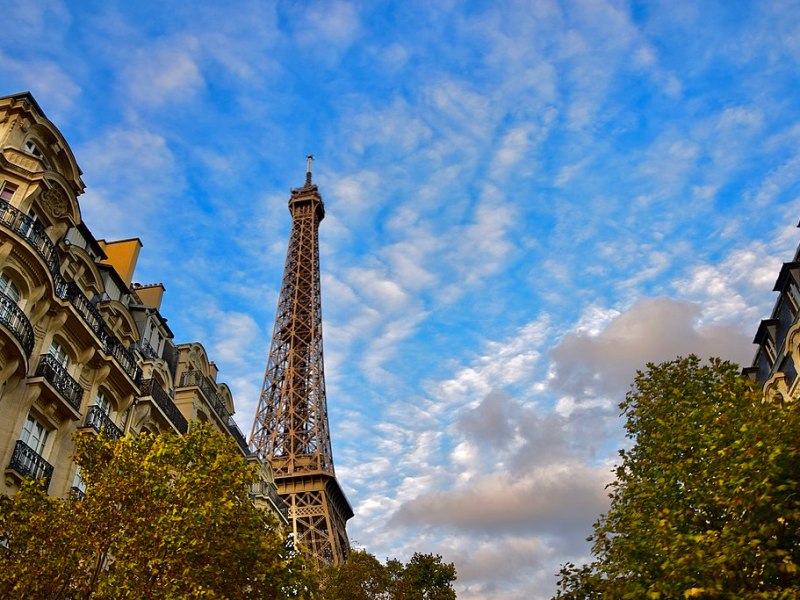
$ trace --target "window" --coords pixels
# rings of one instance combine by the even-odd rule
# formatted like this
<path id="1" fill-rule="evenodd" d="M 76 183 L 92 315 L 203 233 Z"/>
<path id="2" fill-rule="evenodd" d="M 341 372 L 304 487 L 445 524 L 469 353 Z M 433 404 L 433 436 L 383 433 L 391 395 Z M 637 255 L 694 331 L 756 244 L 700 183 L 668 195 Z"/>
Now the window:
<path id="1" fill-rule="evenodd" d="M 17 189 L 17 186 L 7 181 L 0 183 L 0 200 L 10 203 Z"/>
<path id="2" fill-rule="evenodd" d="M 800 291 L 796 283 L 790 282 L 788 289 L 788 297 L 794 307 L 796 313 L 800 307 Z"/>
<path id="3" fill-rule="evenodd" d="M 98 390 L 95 400 L 95 405 L 107 415 L 109 415 L 111 407 L 109 399 L 106 396 L 104 392 Z"/>
<path id="4" fill-rule="evenodd" d="M 37 235 L 35 232 L 38 219 L 38 217 L 31 207 L 27 215 L 28 218 L 21 223 L 19 229 L 19 233 L 24 236 L 28 237 L 28 239 L 36 239 Z"/>
<path id="5" fill-rule="evenodd" d="M 69 356 L 64 348 L 58 341 L 54 339 L 51 343 L 49 350 L 49 353 L 65 370 L 68 369 L 70 360 Z"/>
<path id="6" fill-rule="evenodd" d="M 39 148 L 32 140 L 25 141 L 25 151 L 39 158 L 43 158 L 43 154 Z"/>
<path id="7" fill-rule="evenodd" d="M 764 342 L 763 347 L 767 355 L 770 368 L 774 365 L 777 355 L 776 353 L 775 344 L 771 338 L 767 337 Z"/>
<path id="8" fill-rule="evenodd" d="M 6 273 L 0 273 L 0 320 L 4 323 L 12 323 L 14 317 L 13 308 L 8 301 L 10 300 L 13 304 L 18 305 L 21 297 L 20 291 L 17 286 Z"/>
<path id="9" fill-rule="evenodd" d="M 0 292 L 4 294 L 16 303 L 18 304 L 21 296 L 19 289 L 17 286 L 6 273 L 0 273 Z"/>
<path id="10" fill-rule="evenodd" d="M 73 480 L 72 487 L 72 493 L 82 497 L 86 493 L 86 484 L 82 476 L 82 473 L 80 467 L 77 467 Z"/>
<path id="11" fill-rule="evenodd" d="M 29 414 L 23 429 L 21 440 L 37 453 L 41 456 L 43 454 L 49 433 L 46 427 Z"/>

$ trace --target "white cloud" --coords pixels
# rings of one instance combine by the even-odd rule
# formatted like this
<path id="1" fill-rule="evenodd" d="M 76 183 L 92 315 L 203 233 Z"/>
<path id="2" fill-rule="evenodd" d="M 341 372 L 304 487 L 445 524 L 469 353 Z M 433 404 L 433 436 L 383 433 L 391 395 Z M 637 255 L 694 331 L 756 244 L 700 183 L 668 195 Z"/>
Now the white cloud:
<path id="1" fill-rule="evenodd" d="M 137 50 L 123 68 L 121 76 L 126 94 L 134 106 L 152 108 L 167 104 L 179 104 L 191 99 L 205 87 L 205 81 L 196 56 L 200 47 L 199 41 L 191 36 L 179 36 L 179 37 L 160 40 Z"/>
<path id="2" fill-rule="evenodd" d="M 87 193 L 80 199 L 84 218 L 97 236 L 109 239 L 122 239 L 148 231 L 153 214 L 167 208 L 164 204 L 171 201 L 184 190 L 184 180 L 173 154 L 163 136 L 144 129 L 115 129 L 98 136 L 76 150 L 82 162 L 93 165 L 84 177 L 87 183 Z"/>
<path id="3" fill-rule="evenodd" d="M 19 89 L 7 90 L 7 94 L 25 91 L 32 91 L 40 104 L 45 108 L 46 115 L 55 123 L 59 123 L 72 113 L 81 94 L 81 87 L 59 63 L 49 60 L 21 60 L 13 58 L 0 49 L 0 72 L 4 73 L 8 85 L 14 85 Z"/>

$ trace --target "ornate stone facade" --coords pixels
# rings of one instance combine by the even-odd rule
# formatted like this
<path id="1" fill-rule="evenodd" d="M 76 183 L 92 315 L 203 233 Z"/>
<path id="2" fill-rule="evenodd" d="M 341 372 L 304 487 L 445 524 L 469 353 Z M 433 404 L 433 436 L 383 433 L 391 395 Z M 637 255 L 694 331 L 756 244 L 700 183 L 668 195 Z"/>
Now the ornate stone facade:
<path id="1" fill-rule="evenodd" d="M 71 458 L 73 434 L 79 429 L 121 436 L 143 432 L 186 431 L 191 421 L 207 421 L 236 440 L 244 460 L 255 461 L 232 417 L 234 406 L 229 386 L 217 381 L 217 369 L 200 343 L 177 344 L 160 310 L 164 288 L 161 284 L 143 285 L 131 283 L 141 243 L 136 239 L 108 242 L 96 239 L 82 220 L 78 198 L 84 190 L 81 172 L 65 139 L 28 92 L 0 98 L 0 462 L 4 471 L 0 493 L 14 494 L 24 476 L 45 479 L 51 495 L 64 496 L 81 485 Z M 268 464 L 261 469 L 263 481 L 254 487 L 254 499 L 280 514 L 273 474 Z"/>

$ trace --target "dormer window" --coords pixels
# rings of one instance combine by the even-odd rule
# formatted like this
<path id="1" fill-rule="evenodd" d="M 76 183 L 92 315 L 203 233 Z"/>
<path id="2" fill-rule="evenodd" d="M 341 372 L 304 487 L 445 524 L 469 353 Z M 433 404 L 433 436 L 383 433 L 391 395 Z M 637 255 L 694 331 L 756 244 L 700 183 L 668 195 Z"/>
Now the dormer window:
<path id="1" fill-rule="evenodd" d="M 788 296 L 790 300 L 793 305 L 796 313 L 800 308 L 800 289 L 795 282 L 789 282 L 788 291 Z"/>
<path id="2" fill-rule="evenodd" d="M 48 165 L 47 161 L 43 153 L 37 144 L 31 140 L 27 140 L 24 147 L 26 152 L 34 156 L 40 160 L 46 166 Z"/>
<path id="3" fill-rule="evenodd" d="M 764 342 L 763 347 L 767 355 L 770 366 L 774 365 L 777 356 L 774 342 L 770 338 L 766 338 Z"/>
<path id="4" fill-rule="evenodd" d="M 25 144 L 25 148 L 26 152 L 35 156 L 38 158 L 43 158 L 43 154 L 37 145 L 33 141 L 29 140 Z"/>

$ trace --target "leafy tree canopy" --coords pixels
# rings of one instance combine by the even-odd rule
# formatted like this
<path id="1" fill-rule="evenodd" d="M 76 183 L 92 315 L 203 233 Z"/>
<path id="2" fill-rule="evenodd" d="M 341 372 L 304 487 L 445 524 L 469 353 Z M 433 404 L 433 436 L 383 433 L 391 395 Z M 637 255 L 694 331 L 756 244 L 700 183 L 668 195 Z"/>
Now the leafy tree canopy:
<path id="1" fill-rule="evenodd" d="M 113 441 L 103 436 L 77 434 L 75 457 L 86 485 L 85 498 L 58 499 L 48 496 L 36 482 L 26 481 L 15 496 L 0 499 L 0 599 L 211 599 L 282 599 L 311 597 L 316 587 L 315 570 L 309 567 L 270 515 L 254 507 L 247 492 L 255 472 L 247 466 L 229 438 L 199 423 L 187 435 L 167 434 L 156 436 L 145 434 Z"/>
<path id="2" fill-rule="evenodd" d="M 369 553 L 363 550 L 352 551 L 344 565 L 326 567 L 321 574 L 321 600 L 455 600 L 456 596 L 452 584 L 456 579 L 456 571 L 453 563 L 443 563 L 441 555 L 415 553 L 407 565 L 397 560 L 389 560 L 385 566 Z"/>
<path id="3" fill-rule="evenodd" d="M 715 358 L 705 365 L 692 355 L 640 371 L 621 408 L 626 418 L 627 436 L 633 440 L 632 448 L 620 451 L 621 463 L 616 469 L 616 480 L 610 487 L 611 509 L 596 522 L 591 538 L 594 561 L 584 566 L 567 565 L 561 569 L 558 598 L 580 599 L 669 598 L 800 598 L 800 492 L 798 487 L 800 475 L 800 404 L 765 403 L 755 386 L 739 374 L 738 366 Z"/>

